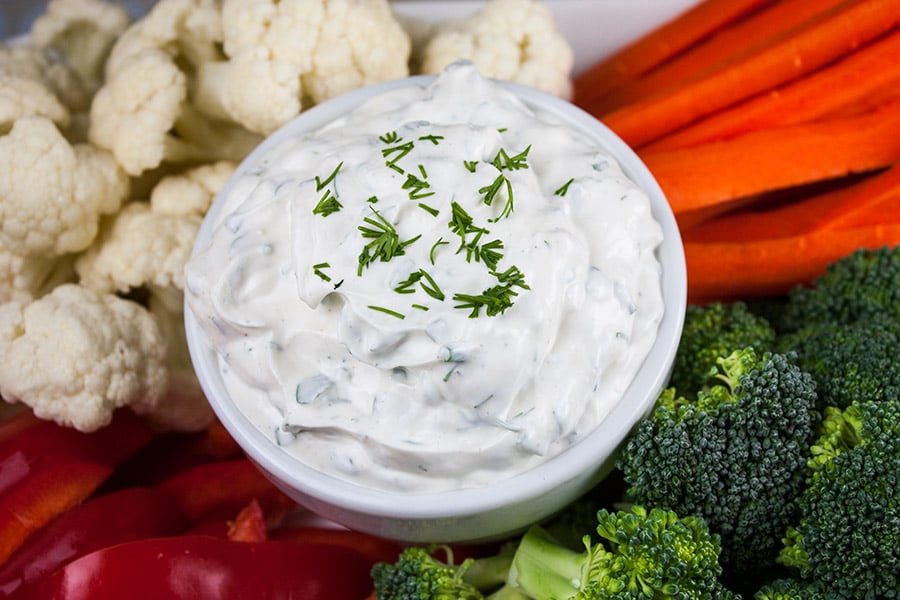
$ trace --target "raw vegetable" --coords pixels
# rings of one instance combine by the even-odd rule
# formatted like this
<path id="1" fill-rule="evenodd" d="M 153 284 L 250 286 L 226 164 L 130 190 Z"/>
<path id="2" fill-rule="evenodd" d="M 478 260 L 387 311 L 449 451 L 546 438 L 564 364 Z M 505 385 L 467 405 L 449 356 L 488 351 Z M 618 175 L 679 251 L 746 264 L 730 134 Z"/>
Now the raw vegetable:
<path id="1" fill-rule="evenodd" d="M 799 123 L 854 111 L 866 112 L 871 108 L 867 103 L 871 97 L 896 91 L 900 83 L 900 31 L 894 31 L 848 54 L 836 62 L 791 83 L 718 112 L 645 146 L 643 150 L 647 152 L 691 146 L 715 140 L 723 139 L 757 129 Z M 796 3 L 786 2 L 777 6 L 791 7 Z"/>
<path id="2" fill-rule="evenodd" d="M 646 73 L 702 40 L 720 28 L 760 7 L 770 4 L 773 0 L 709 0 L 697 4 L 674 19 L 592 66 L 584 73 L 575 79 L 574 86 L 575 101 L 586 107 L 591 107 L 593 102 L 602 99 L 609 92 Z"/>
<path id="3" fill-rule="evenodd" d="M 900 21 L 900 12 L 893 0 L 848 0 L 838 12 L 791 35 L 784 36 L 761 50 L 711 73 L 604 115 L 603 121 L 629 143 L 635 146 L 642 146 L 695 120 L 734 103 L 802 76 L 887 32 Z"/>
<path id="4" fill-rule="evenodd" d="M 818 582 L 840 598 L 891 598 L 897 596 L 900 584 L 900 489 L 900 402 L 897 398 L 881 401 L 855 402 L 844 409 L 826 408 L 821 437 L 811 447 L 810 470 L 807 487 L 798 499 L 799 513 L 794 527 L 788 529 L 778 561 L 801 578 Z"/>
<path id="5" fill-rule="evenodd" d="M 169 496 L 154 488 L 128 488 L 93 499 L 64 513 L 29 537 L 0 567 L 0 598 L 31 598 L 38 584 L 47 576 L 74 559 L 104 547 L 138 539 L 178 534 L 183 531 L 186 521 Z"/>
<path id="6" fill-rule="evenodd" d="M 512 81 L 565 98 L 571 97 L 571 76 L 574 60 L 572 49 L 557 28 L 550 7 L 537 0 L 493 0 L 471 16 L 458 22 L 443 23 L 430 33 L 421 52 L 421 73 L 437 74 L 449 64 L 460 59 L 470 59 L 484 76 Z"/>
<path id="7" fill-rule="evenodd" d="M 790 356 L 757 352 L 750 348 L 737 348 L 718 359 L 718 370 L 700 390 L 665 389 L 651 415 L 642 420 L 624 447 L 619 464 L 628 485 L 627 498 L 641 505 L 670 509 L 680 515 L 702 516 L 711 531 L 721 537 L 723 565 L 732 581 L 750 577 L 774 561 L 782 532 L 798 516 L 793 501 L 802 489 L 806 470 L 806 453 L 817 422 L 815 385 L 811 377 L 800 370 Z"/>
<path id="8" fill-rule="evenodd" d="M 688 227 L 696 222 L 698 213 L 707 219 L 730 208 L 755 194 L 880 169 L 900 160 L 900 100 L 864 115 L 756 130 L 729 139 L 678 149 L 645 153 L 641 156 L 660 184 L 681 226 Z"/>
<path id="9" fill-rule="evenodd" d="M 811 231 L 869 226 L 900 221 L 900 165 L 874 175 L 824 192 L 808 194 L 801 198 L 766 209 L 762 208 L 734 211 L 728 214 L 706 220 L 681 232 L 686 240 L 692 242 L 752 242 L 759 239 L 785 237 L 806 233 Z"/>
<path id="10" fill-rule="evenodd" d="M 38 598 L 53 598 L 57 600 L 119 600 L 123 598 L 157 600 L 161 599 L 208 600 L 299 598 L 306 600 L 326 600 L 363 598 L 371 591 L 367 575 L 371 565 L 360 553 L 338 546 L 267 541 L 241 542 L 196 535 L 148 539 L 111 546 L 86 555 L 70 563 L 44 581 L 39 589 Z"/>
<path id="11" fill-rule="evenodd" d="M 715 300 L 729 300 L 785 294 L 801 282 L 808 282 L 824 274 L 829 264 L 862 248 L 876 248 L 900 243 L 900 223 L 886 223 L 847 229 L 823 229 L 780 238 L 767 238 L 746 242 L 684 243 L 689 283 L 688 302 L 702 304 Z"/>

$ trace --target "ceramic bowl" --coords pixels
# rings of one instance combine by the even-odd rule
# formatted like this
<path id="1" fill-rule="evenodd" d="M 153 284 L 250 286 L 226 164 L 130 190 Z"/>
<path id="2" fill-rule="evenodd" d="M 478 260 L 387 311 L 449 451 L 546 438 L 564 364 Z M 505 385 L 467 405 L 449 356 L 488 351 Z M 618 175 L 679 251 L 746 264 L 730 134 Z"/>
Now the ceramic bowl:
<path id="1" fill-rule="evenodd" d="M 507 537 L 554 513 L 597 484 L 613 468 L 617 450 L 638 420 L 649 411 L 667 382 L 681 333 L 686 305 L 686 277 L 683 248 L 676 222 L 660 187 L 635 153 L 607 127 L 569 102 L 519 85 L 500 83 L 518 95 L 526 104 L 552 114 L 591 136 L 618 160 L 624 172 L 648 194 L 654 216 L 662 226 L 665 238 L 657 251 L 662 270 L 662 289 L 665 311 L 655 342 L 623 397 L 594 431 L 556 457 L 531 470 L 484 488 L 417 494 L 403 494 L 369 489 L 325 474 L 300 463 L 255 427 L 232 402 L 220 377 L 215 350 L 209 347 L 190 309 L 185 310 L 187 338 L 195 371 L 218 418 L 261 471 L 299 504 L 329 520 L 352 529 L 406 542 L 477 542 Z M 362 88 L 308 109 L 269 137 L 241 163 L 231 182 L 257 162 L 262 155 L 286 138 L 320 128 L 378 94 L 404 86 L 425 86 L 434 78 L 429 76 L 417 76 Z M 229 183 L 214 203 L 199 233 L 196 248 L 203 248 Z"/>

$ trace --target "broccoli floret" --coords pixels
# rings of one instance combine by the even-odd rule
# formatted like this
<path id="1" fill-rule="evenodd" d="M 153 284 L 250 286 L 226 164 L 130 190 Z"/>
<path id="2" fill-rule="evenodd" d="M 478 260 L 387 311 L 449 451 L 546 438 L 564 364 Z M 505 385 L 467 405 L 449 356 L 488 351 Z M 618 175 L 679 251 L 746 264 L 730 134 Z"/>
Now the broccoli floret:
<path id="1" fill-rule="evenodd" d="M 694 401 L 677 395 L 671 387 L 663 392 L 654 411 L 640 422 L 625 445 L 618 464 L 629 486 L 627 497 L 636 503 L 670 509 L 681 515 L 701 516 L 712 531 L 720 536 L 722 547 L 721 561 L 729 576 L 726 582 L 734 588 L 774 563 L 786 527 L 795 522 L 797 511 L 795 500 L 804 487 L 807 452 L 818 422 L 814 384 L 810 376 L 799 369 L 788 355 L 757 352 L 747 347 L 719 360 L 719 383 L 698 391 Z"/>
<path id="2" fill-rule="evenodd" d="M 370 571 L 378 600 L 483 600 L 485 590 L 502 586 L 505 582 L 511 559 L 511 553 L 502 553 L 481 559 L 468 558 L 458 565 L 454 564 L 452 551 L 447 546 L 434 546 L 425 547 L 411 546 L 403 550 L 395 563 L 377 562 Z M 439 549 L 443 549 L 448 557 L 446 562 L 434 556 Z"/>
<path id="3" fill-rule="evenodd" d="M 807 487 L 798 500 L 799 514 L 796 526 L 788 529 L 778 561 L 794 571 L 802 578 L 820 582 L 841 598 L 900 598 L 900 443 L 900 400 L 875 402 L 855 402 L 843 410 L 826 408 L 820 438 L 812 445 Z"/>
<path id="4" fill-rule="evenodd" d="M 816 382 L 819 407 L 834 406 L 841 408 L 847 407 L 854 401 L 864 401 L 900 398 L 900 361 L 896 360 L 900 348 L 900 320 L 883 315 L 845 324 L 828 321 L 812 324 L 794 333 L 782 336 L 779 341 L 779 350 L 797 352 L 799 367 L 810 374 Z"/>
<path id="5" fill-rule="evenodd" d="M 859 250 L 830 264 L 825 273 L 807 286 L 798 287 L 790 291 L 788 302 L 781 317 L 775 324 L 779 332 L 796 331 L 811 323 L 827 321 L 846 323 L 879 316 L 886 316 L 896 319 L 900 318 L 900 246 L 867 250 Z"/>
<path id="6" fill-rule="evenodd" d="M 707 383 L 711 372 L 716 371 L 717 359 L 739 348 L 754 347 L 759 353 L 774 349 L 775 331 L 766 319 L 751 313 L 744 302 L 723 303 L 717 302 L 702 306 L 692 305 L 687 307 L 681 338 L 674 362 L 670 386 L 683 393 L 691 393 L 702 388 Z"/>
<path id="7" fill-rule="evenodd" d="M 797 579 L 783 578 L 773 581 L 762 587 L 754 596 L 754 600 L 840 600 L 839 596 L 826 591 L 822 585 Z"/>
<path id="8" fill-rule="evenodd" d="M 735 598 L 718 580 L 721 570 L 718 558 L 720 549 L 717 537 L 711 534 L 702 519 L 691 517 L 679 518 L 674 512 L 658 509 L 647 510 L 635 505 L 630 511 L 611 512 L 601 508 L 597 513 L 597 542 L 593 543 L 589 537 L 584 538 L 585 549 L 579 552 L 560 544 L 538 525 L 530 528 L 520 542 L 513 558 L 509 585 L 526 596 L 537 600 L 670 599 L 694 600 Z"/>

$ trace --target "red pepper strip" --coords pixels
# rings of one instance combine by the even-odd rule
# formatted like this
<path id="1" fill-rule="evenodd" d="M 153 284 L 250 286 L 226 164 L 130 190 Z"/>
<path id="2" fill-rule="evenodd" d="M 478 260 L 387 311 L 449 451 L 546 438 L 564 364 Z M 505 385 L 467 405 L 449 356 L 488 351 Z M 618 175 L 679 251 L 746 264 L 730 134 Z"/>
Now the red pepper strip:
<path id="1" fill-rule="evenodd" d="M 177 534 L 184 530 L 185 519 L 171 498 L 163 492 L 152 488 L 129 488 L 91 499 L 79 506 L 74 507 L 32 534 L 0 568 L 0 598 L 23 598 L 32 597 L 41 581 L 62 566 L 84 555 L 107 546 L 133 540 Z"/>
<path id="2" fill-rule="evenodd" d="M 226 535 L 228 539 L 235 541 L 252 542 L 267 540 L 267 529 L 262 509 L 257 501 L 254 498 L 249 504 L 240 511 L 233 521 L 229 522 L 229 527 Z"/>
<path id="3" fill-rule="evenodd" d="M 58 516 L 87 499 L 112 472 L 112 466 L 77 460 L 62 460 L 45 464 L 0 498 L 0 563 L 4 562 L 31 534 Z"/>
<path id="4" fill-rule="evenodd" d="M 371 591 L 370 562 L 357 552 L 340 546 L 267 541 L 257 542 L 238 542 L 203 536 L 177 536 L 124 543 L 96 551 L 68 564 L 45 580 L 39 590 L 38 599 L 69 600 L 142 600 L 177 599 L 196 600 L 256 600 L 279 599 L 328 600 L 361 600 Z"/>
<path id="5" fill-rule="evenodd" d="M 47 421 L 42 421 L 27 427 L 0 445 L 0 494 L 6 493 L 44 465 L 61 460 L 79 460 L 114 467 L 152 440 L 152 433 L 147 425 L 130 410 L 118 411 L 110 424 L 92 433 L 85 433 Z"/>
<path id="6" fill-rule="evenodd" d="M 179 472 L 202 464 L 216 461 L 236 459 L 243 456 L 241 449 L 220 423 L 215 422 L 203 431 L 186 433 L 167 433 L 158 435 L 148 444 L 125 462 L 104 487 L 111 490 L 129 487 L 155 485 Z"/>
<path id="7" fill-rule="evenodd" d="M 160 483 L 158 487 L 171 495 L 193 524 L 210 519 L 230 519 L 253 499 L 257 500 L 267 517 L 277 519 L 297 507 L 296 503 L 284 494 L 272 483 L 248 460 L 241 459 L 202 464 L 179 473 Z"/>
<path id="8" fill-rule="evenodd" d="M 306 543 L 321 543 L 337 545 L 355 549 L 363 554 L 372 562 L 384 562 L 395 563 L 404 546 L 396 542 L 380 538 L 360 532 L 345 529 L 322 527 L 296 526 L 287 526 L 274 529 L 269 534 L 269 538 L 273 540 L 288 541 Z"/>
<path id="9" fill-rule="evenodd" d="M 7 440 L 17 435 L 28 428 L 41 422 L 30 409 L 21 409 L 13 415 L 7 417 L 0 422 L 0 444 L 2 444 Z"/>

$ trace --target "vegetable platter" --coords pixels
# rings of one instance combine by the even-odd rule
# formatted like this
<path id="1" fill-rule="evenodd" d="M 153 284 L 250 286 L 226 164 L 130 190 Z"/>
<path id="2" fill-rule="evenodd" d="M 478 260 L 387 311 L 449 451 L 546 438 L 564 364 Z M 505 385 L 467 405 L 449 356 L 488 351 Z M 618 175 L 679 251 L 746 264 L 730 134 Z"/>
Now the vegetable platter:
<path id="1" fill-rule="evenodd" d="M 367 1 L 331 16 L 337 38 L 366 57 L 356 68 L 316 66 L 314 46 L 276 68 L 265 57 L 287 49 L 253 32 L 251 6 L 269 2 L 227 2 L 230 14 L 213 0 L 171 0 L 123 5 L 93 0 L 57 0 L 23 17 L 4 4 L 3 23 L 22 23 L 0 57 L 0 388 L 0 598 L 94 598 L 441 598 L 900 598 L 900 437 L 900 330 L 900 5 L 894 0 L 682 0 L 670 2 L 597 0 Z M 356 86 L 436 68 L 467 51 L 440 35 L 451 21 L 473 40 L 481 27 L 510 46 L 515 26 L 526 28 L 539 51 L 514 55 L 516 68 L 504 70 L 502 45 L 484 50 L 494 61 L 468 55 L 483 71 L 569 98 L 632 145 L 663 187 L 679 222 L 687 258 L 690 305 L 671 385 L 625 447 L 618 469 L 572 509 L 502 545 L 414 548 L 334 526 L 298 506 L 258 472 L 211 413 L 192 372 L 183 339 L 183 268 L 204 213 L 239 161 L 262 139 L 301 110 Z M 291 26 L 319 27 L 310 16 Z"/>

